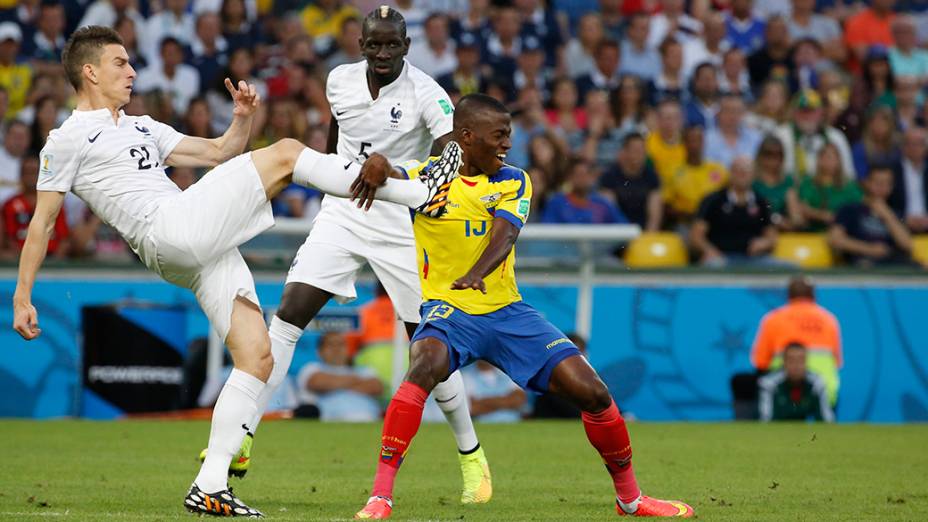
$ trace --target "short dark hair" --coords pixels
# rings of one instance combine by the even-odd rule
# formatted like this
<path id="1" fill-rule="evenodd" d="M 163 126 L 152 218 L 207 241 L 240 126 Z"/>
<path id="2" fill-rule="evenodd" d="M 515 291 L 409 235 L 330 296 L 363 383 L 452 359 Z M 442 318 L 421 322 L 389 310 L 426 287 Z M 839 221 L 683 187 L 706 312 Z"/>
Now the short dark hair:
<path id="1" fill-rule="evenodd" d="M 637 140 L 644 141 L 645 139 L 644 135 L 636 131 L 627 133 L 622 141 L 622 146 L 623 148 L 633 141 Z"/>
<path id="2" fill-rule="evenodd" d="M 807 349 L 803 344 L 797 341 L 793 341 L 786 345 L 783 352 L 785 357 L 786 353 L 792 350 L 797 350 L 801 351 L 805 353 Z"/>
<path id="3" fill-rule="evenodd" d="M 495 98 L 486 94 L 481 93 L 467 94 L 458 101 L 457 108 L 454 113 L 454 127 L 457 128 L 463 127 L 471 124 L 475 113 L 486 112 L 509 114 L 509 111 L 504 104 Z"/>
<path id="4" fill-rule="evenodd" d="M 66 43 L 62 52 L 62 60 L 68 80 L 77 92 L 81 89 L 82 81 L 82 69 L 84 65 L 90 63 L 98 65 L 104 47 L 111 44 L 124 45 L 122 38 L 115 30 L 108 27 L 98 26 L 87 26 L 74 32 Z"/>
<path id="5" fill-rule="evenodd" d="M 400 12 L 393 8 L 385 5 L 383 5 L 369 12 L 364 19 L 362 28 L 362 32 L 367 33 L 377 22 L 389 22 L 395 25 L 402 38 L 406 38 L 407 34 L 406 21 Z"/>

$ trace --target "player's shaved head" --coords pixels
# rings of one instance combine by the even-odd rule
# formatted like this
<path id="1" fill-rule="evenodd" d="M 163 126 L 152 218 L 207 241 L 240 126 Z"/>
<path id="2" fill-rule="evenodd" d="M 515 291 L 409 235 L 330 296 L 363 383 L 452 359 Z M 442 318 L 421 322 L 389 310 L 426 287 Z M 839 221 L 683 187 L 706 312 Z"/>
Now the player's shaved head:
<path id="1" fill-rule="evenodd" d="M 75 31 L 68 40 L 63 48 L 62 59 L 67 78 L 77 92 L 82 87 L 82 69 L 85 64 L 99 65 L 105 46 L 113 44 L 118 45 L 123 45 L 123 40 L 115 30 L 108 27 L 98 26 L 88 26 Z"/>
<path id="2" fill-rule="evenodd" d="M 788 299 L 804 298 L 813 299 L 814 297 L 814 286 L 809 276 L 799 275 L 791 278 L 788 287 Z"/>
<path id="3" fill-rule="evenodd" d="M 484 120 L 487 115 L 509 115 L 508 109 L 497 99 L 485 94 L 477 93 L 467 95 L 461 98 L 457 104 L 453 119 L 455 130 L 467 128 L 472 128 L 480 121 Z"/>
<path id="4" fill-rule="evenodd" d="M 393 8 L 386 5 L 383 5 L 371 11 L 363 20 L 362 35 L 366 35 L 379 23 L 384 22 L 393 24 L 396 28 L 401 38 L 406 38 L 406 23 L 405 19 L 400 12 Z"/>

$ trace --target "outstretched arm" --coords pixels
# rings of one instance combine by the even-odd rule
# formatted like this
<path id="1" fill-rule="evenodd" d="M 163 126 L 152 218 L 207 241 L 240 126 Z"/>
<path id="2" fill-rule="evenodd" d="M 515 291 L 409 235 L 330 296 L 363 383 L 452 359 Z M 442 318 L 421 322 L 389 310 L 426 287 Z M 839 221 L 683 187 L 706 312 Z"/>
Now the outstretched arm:
<path id="1" fill-rule="evenodd" d="M 189 136 L 185 136 L 176 146 L 166 160 L 166 165 L 178 167 L 214 167 L 243 152 L 248 142 L 254 114 L 260 102 L 260 98 L 254 85 L 250 85 L 241 80 L 236 88 L 232 83 L 230 79 L 226 78 L 225 84 L 234 101 L 233 120 L 230 126 L 222 136 L 211 139 Z"/>
<path id="2" fill-rule="evenodd" d="M 24 339 L 29 340 L 36 338 L 40 333 L 38 326 L 37 312 L 31 302 L 31 293 L 37 273 L 46 255 L 49 238 L 54 228 L 56 220 L 64 201 L 65 193 L 46 191 L 38 191 L 35 212 L 30 223 L 20 259 L 18 278 L 13 300 L 14 316 L 13 327 Z"/>
<path id="3" fill-rule="evenodd" d="M 489 241 L 487 247 L 467 274 L 452 283 L 451 289 L 455 290 L 474 289 L 486 294 L 486 287 L 484 278 L 495 270 L 509 255 L 518 237 L 520 230 L 508 220 L 500 216 L 494 219 Z"/>

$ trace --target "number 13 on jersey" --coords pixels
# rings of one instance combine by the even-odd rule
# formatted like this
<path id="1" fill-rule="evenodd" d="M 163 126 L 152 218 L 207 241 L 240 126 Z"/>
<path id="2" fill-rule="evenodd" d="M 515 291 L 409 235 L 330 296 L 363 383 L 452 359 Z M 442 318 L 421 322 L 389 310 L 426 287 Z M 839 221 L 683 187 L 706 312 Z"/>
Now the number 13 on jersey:
<path id="1" fill-rule="evenodd" d="M 448 305 L 444 304 L 440 304 L 432 308 L 426 318 L 426 322 L 438 319 L 446 319 L 454 312 L 454 308 Z"/>

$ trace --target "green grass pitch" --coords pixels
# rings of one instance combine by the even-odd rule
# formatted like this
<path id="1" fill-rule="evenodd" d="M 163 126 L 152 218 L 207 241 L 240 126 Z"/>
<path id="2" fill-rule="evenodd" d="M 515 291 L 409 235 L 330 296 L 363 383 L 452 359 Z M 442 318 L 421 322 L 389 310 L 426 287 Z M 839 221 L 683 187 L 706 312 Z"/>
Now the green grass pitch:
<path id="1" fill-rule="evenodd" d="M 928 426 L 701 424 L 631 423 L 638 481 L 648 495 L 685 500 L 695 507 L 699 519 L 714 521 L 744 520 L 787 521 L 928 520 Z M 0 520 L 195 520 L 182 509 L 182 498 L 197 470 L 196 456 L 207 440 L 207 422 L 161 421 L 88 422 L 84 421 L 1 421 L 0 430 L 5 466 L 0 475 Z M 487 506 L 459 506 L 460 475 L 453 440 L 446 425 L 425 425 L 417 437 L 397 481 L 394 520 L 445 521 L 565 521 L 614 519 L 612 485 L 578 422 L 528 422 L 516 425 L 477 425 L 494 477 L 494 498 Z M 231 482 L 239 496 L 274 520 L 347 520 L 365 502 L 370 488 L 379 441 L 380 424 L 347 425 L 297 421 L 267 421 L 257 435 L 249 477 Z"/>

